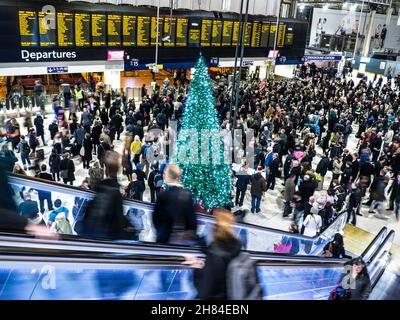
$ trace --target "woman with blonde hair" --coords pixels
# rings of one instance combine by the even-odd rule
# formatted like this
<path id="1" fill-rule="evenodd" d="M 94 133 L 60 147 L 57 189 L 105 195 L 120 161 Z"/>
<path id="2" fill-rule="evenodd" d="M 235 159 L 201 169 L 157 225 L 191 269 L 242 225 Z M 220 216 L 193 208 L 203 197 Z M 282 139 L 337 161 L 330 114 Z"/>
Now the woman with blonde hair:
<path id="1" fill-rule="evenodd" d="M 215 209 L 214 213 L 216 220 L 213 240 L 209 247 L 205 249 L 206 257 L 204 268 L 198 271 L 199 282 L 197 283 L 198 297 L 199 299 L 224 300 L 228 299 L 227 286 L 227 271 L 229 263 L 240 254 L 242 245 L 239 239 L 235 236 L 235 232 L 233 226 L 235 219 L 234 215 L 229 211 L 222 209 Z"/>

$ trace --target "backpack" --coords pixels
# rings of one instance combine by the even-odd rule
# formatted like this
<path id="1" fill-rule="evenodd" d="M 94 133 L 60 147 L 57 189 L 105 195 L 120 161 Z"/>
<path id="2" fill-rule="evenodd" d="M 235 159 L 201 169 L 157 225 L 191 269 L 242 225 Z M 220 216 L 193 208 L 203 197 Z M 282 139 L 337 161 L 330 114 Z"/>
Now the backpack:
<path id="1" fill-rule="evenodd" d="M 29 154 L 30 152 L 30 148 L 28 144 L 29 143 L 22 143 L 22 145 L 23 149 L 22 147 L 24 153 Z"/>
<path id="2" fill-rule="evenodd" d="M 60 218 L 62 219 L 56 219 L 54 225 L 55 223 L 55 231 L 60 234 L 64 234 L 71 235 L 73 234 L 71 225 L 70 224 L 68 220 L 66 219 Z"/>
<path id="3" fill-rule="evenodd" d="M 162 176 L 160 172 L 156 173 L 153 180 L 153 184 L 154 188 L 159 189 L 157 188 L 161 188 L 163 184 L 163 180 Z"/>
<path id="4" fill-rule="evenodd" d="M 227 270 L 227 296 L 229 300 L 261 300 L 263 296 L 263 292 L 262 287 L 259 283 L 257 271 L 256 264 L 255 260 L 251 259 L 250 255 L 246 252 L 242 252 L 229 263 Z"/>

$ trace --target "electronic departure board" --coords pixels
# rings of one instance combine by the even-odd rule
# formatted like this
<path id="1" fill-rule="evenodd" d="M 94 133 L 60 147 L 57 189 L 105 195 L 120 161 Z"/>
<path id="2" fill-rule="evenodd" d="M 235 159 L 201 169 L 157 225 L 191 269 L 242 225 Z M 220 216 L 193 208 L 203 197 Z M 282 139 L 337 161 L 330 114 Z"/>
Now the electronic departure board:
<path id="1" fill-rule="evenodd" d="M 92 46 L 97 47 L 102 46 L 106 46 L 107 29 L 106 16 L 105 14 L 92 14 L 91 18 L 91 22 L 92 28 L 91 27 L 92 39 Z"/>
<path id="2" fill-rule="evenodd" d="M 58 46 L 63 47 L 74 46 L 74 41 L 73 24 L 74 26 L 73 13 L 59 12 L 57 14 L 57 19 L 58 41 Z"/>
<path id="3" fill-rule="evenodd" d="M 135 46 L 136 44 L 136 16 L 125 16 L 124 14 L 123 19 L 123 33 L 122 31 L 123 39 L 123 46 Z"/>
<path id="4" fill-rule="evenodd" d="M 268 47 L 269 34 L 270 30 L 270 24 L 268 23 L 262 23 L 260 30 L 260 47 L 264 47 L 264 48 Z"/>
<path id="5" fill-rule="evenodd" d="M 202 20 L 201 37 L 201 46 L 210 46 L 211 37 L 212 27 L 212 20 L 208 20 L 204 19 Z"/>
<path id="6" fill-rule="evenodd" d="M 222 42 L 221 45 L 224 46 L 231 46 L 232 38 L 233 25 L 233 21 L 224 21 L 223 24 L 222 38 Z"/>
<path id="7" fill-rule="evenodd" d="M 222 30 L 223 22 L 219 20 L 214 20 L 213 22 L 212 33 L 211 42 L 212 46 L 221 46 L 222 32 Z"/>
<path id="8" fill-rule="evenodd" d="M 169 42 L 167 41 L 164 42 L 164 46 L 175 46 L 176 32 L 176 18 L 165 18 L 164 20 L 163 37 L 165 37 L 169 36 L 170 41 Z"/>
<path id="9" fill-rule="evenodd" d="M 176 35 L 176 46 L 187 46 L 187 42 L 188 24 L 188 19 L 184 18 L 177 18 Z"/>
<path id="10" fill-rule="evenodd" d="M 129 47 L 136 46 L 140 47 L 156 45 L 157 31 L 158 26 L 158 44 L 168 47 L 180 46 L 203 47 L 226 47 L 240 45 L 242 40 L 245 46 L 250 46 L 254 48 L 273 48 L 275 43 L 277 48 L 293 46 L 296 26 L 295 22 L 280 21 L 278 31 L 276 21 L 249 21 L 244 25 L 242 38 L 240 36 L 241 25 L 239 21 L 211 19 L 175 17 L 158 18 L 150 16 L 141 16 L 107 13 L 63 12 L 49 13 L 30 10 L 18 10 L 21 47 L 92 47 L 118 47 L 122 46 Z"/>
<path id="11" fill-rule="evenodd" d="M 277 43 L 276 47 L 283 47 L 284 45 L 286 29 L 286 25 L 284 24 L 279 24 L 278 32 Z"/>
<path id="12" fill-rule="evenodd" d="M 260 43 L 261 29 L 261 23 L 259 22 L 253 22 L 253 29 L 251 42 L 251 46 L 254 47 L 259 47 Z"/>
<path id="13" fill-rule="evenodd" d="M 286 30 L 284 46 L 289 46 L 293 45 L 294 35 L 294 25 L 292 24 L 286 26 Z"/>
<path id="14" fill-rule="evenodd" d="M 199 29 L 190 29 L 189 34 L 189 45 L 194 46 L 199 46 L 200 44 L 201 30 Z"/>
<path id="15" fill-rule="evenodd" d="M 151 20 L 151 45 L 156 45 L 157 41 L 157 19 L 156 17 L 152 17 Z M 162 37 L 163 19 L 161 18 L 159 18 L 158 23 L 158 45 L 161 45 L 162 43 Z"/>
<path id="16" fill-rule="evenodd" d="M 149 46 L 150 42 L 150 17 L 146 17 L 140 16 L 138 17 L 137 18 L 137 46 Z"/>
<path id="17" fill-rule="evenodd" d="M 239 36 L 240 37 L 239 31 L 240 27 L 240 23 L 237 21 L 235 21 L 233 26 L 232 37 L 232 45 L 235 46 L 240 42 Z"/>
<path id="18" fill-rule="evenodd" d="M 276 23 L 277 22 L 271 22 L 270 26 L 269 39 L 268 41 L 269 45 L 267 45 L 271 48 L 274 48 L 275 40 L 275 36 L 277 28 Z"/>
<path id="19" fill-rule="evenodd" d="M 19 25 L 21 41 L 21 47 L 35 47 L 39 45 L 38 32 L 37 17 L 36 12 L 32 11 L 25 10 L 23 11 L 19 11 Z"/>
<path id="20" fill-rule="evenodd" d="M 122 25 L 122 17 L 119 15 L 108 15 L 107 29 L 108 37 L 108 46 L 121 46 L 121 39 L 122 31 L 121 33 Z"/>
<path id="21" fill-rule="evenodd" d="M 76 46 L 81 47 L 86 47 L 91 45 L 90 38 L 90 14 L 82 13 L 75 13 L 75 40 Z"/>
<path id="22" fill-rule="evenodd" d="M 244 32 L 244 45 L 246 46 L 250 46 L 251 44 L 252 28 L 252 24 L 251 22 L 247 22 L 245 26 Z"/>
<path id="23" fill-rule="evenodd" d="M 46 12 L 38 12 L 39 37 L 40 45 L 42 47 L 51 47 L 56 46 L 56 21 L 55 13 L 51 13 L 47 14 Z"/>

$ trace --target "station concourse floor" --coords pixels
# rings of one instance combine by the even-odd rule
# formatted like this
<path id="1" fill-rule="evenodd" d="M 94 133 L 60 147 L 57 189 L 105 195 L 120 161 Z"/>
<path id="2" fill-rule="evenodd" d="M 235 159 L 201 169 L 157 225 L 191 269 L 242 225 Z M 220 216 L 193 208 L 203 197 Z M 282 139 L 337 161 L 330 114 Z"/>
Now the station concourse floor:
<path id="1" fill-rule="evenodd" d="M 389 230 L 393 229 L 396 233 L 394 242 L 393 253 L 393 260 L 390 266 L 396 273 L 400 272 L 400 221 L 396 221 L 393 211 L 387 211 L 387 220 L 379 219 L 372 215 L 368 215 L 368 207 L 363 205 L 361 209 L 362 217 L 357 216 L 357 228 L 347 225 L 345 229 L 345 243 L 346 249 L 357 254 L 361 253 L 372 239 L 379 231 L 385 225 Z M 282 217 L 283 207 L 283 195 L 284 188 L 282 179 L 277 179 L 275 190 L 269 190 L 264 194 L 261 204 L 261 214 L 255 214 L 249 213 L 244 220 L 249 223 L 282 230 L 288 230 L 292 220 Z M 47 128 L 54 118 L 51 106 L 47 106 L 46 110 L 48 114 L 45 120 L 45 137 L 48 144 L 45 148 L 45 158 L 48 159 L 52 148 L 49 133 Z M 74 157 L 74 163 L 76 168 L 74 185 L 78 187 L 88 175 L 88 170 L 84 169 L 80 161 L 79 157 Z M 357 140 L 353 134 L 358 131 L 356 124 L 350 137 L 347 148 L 352 152 L 356 151 Z M 325 178 L 323 191 L 317 191 L 315 195 L 317 197 L 324 194 L 331 180 L 331 172 L 329 172 Z M 249 191 L 247 191 L 244 203 L 243 209 L 250 209 L 251 199 Z M 114 140 L 114 150 L 122 153 L 123 143 L 121 140 Z M 21 117 L 17 118 L 21 126 L 21 133 L 26 135 L 27 131 L 23 126 L 23 117 L 24 111 L 21 111 Z M 317 166 L 322 150 L 317 146 L 317 155 L 314 160 L 313 167 Z M 128 184 L 127 178 L 121 174 L 119 176 L 120 185 L 125 186 Z M 145 201 L 150 201 L 150 195 L 148 185 L 143 197 Z M 8 111 L 7 116 L 11 115 L 14 111 Z M 21 167 L 22 165 L 19 155 L 17 154 Z M 0 111 L 0 116 L 4 115 L 4 111 Z M 34 109 L 33 117 L 38 110 Z M 29 172 L 28 175 L 33 175 L 33 172 Z M 362 202 L 366 201 L 365 197 Z"/>

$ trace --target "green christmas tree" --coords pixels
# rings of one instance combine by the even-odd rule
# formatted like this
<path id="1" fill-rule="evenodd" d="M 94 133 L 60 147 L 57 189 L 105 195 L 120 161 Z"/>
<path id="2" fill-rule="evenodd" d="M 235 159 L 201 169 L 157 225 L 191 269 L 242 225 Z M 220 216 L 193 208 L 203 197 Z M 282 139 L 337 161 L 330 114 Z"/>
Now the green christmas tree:
<path id="1" fill-rule="evenodd" d="M 184 186 L 192 191 L 197 201 L 200 200 L 204 208 L 208 210 L 215 208 L 224 207 L 231 204 L 231 194 L 232 186 L 231 171 L 224 159 L 223 145 L 219 136 L 219 124 L 215 104 L 215 99 L 212 93 L 212 86 L 203 57 L 201 56 L 196 64 L 194 77 L 191 83 L 188 99 L 183 115 L 182 124 L 178 137 L 177 146 L 177 157 L 175 161 L 182 170 L 182 182 Z"/>

